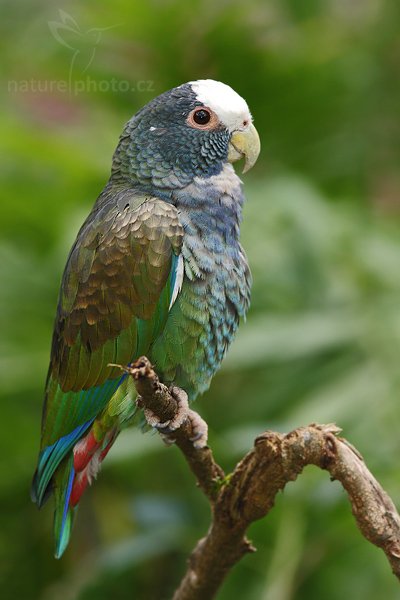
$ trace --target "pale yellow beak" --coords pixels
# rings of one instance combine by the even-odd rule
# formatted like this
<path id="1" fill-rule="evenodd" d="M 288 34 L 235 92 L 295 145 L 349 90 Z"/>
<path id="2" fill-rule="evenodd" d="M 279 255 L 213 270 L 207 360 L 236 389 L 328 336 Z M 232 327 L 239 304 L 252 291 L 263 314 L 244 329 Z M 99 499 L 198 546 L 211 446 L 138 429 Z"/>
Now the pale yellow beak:
<path id="1" fill-rule="evenodd" d="M 256 162 L 260 152 L 260 141 L 258 133 L 253 124 L 251 124 L 246 130 L 233 132 L 229 145 L 227 160 L 232 163 L 241 159 L 244 157 L 245 161 L 243 169 L 243 173 L 245 173 L 252 168 L 255 163 Z"/>

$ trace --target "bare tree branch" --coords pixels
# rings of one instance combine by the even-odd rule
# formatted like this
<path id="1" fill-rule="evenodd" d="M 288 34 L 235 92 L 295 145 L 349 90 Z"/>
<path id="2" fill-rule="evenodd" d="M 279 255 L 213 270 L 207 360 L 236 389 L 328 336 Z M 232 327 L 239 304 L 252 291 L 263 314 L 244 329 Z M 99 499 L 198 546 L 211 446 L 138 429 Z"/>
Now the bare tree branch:
<path id="1" fill-rule="evenodd" d="M 191 439 L 193 435 L 190 421 L 185 421 L 180 428 L 171 434 L 176 444 L 182 451 L 192 471 L 196 477 L 198 484 L 205 494 L 213 504 L 218 495 L 219 489 L 225 475 L 221 467 L 215 462 L 211 449 L 207 446 L 196 450 Z M 138 403 L 144 408 L 148 408 L 158 416 L 161 422 L 170 421 L 178 410 L 176 399 L 170 394 L 168 387 L 161 383 L 150 362 L 146 357 L 141 357 L 131 366 L 125 370 L 132 375 L 139 396 Z"/>
<path id="2" fill-rule="evenodd" d="M 312 424 L 307 427 L 300 427 L 287 434 L 266 431 L 255 440 L 254 448 L 239 462 L 231 475 L 225 479 L 223 470 L 215 461 L 209 447 L 195 449 L 191 440 L 193 435 L 189 418 L 178 430 L 170 433 L 183 453 L 201 488 L 210 501 L 213 512 L 213 519 L 207 535 L 197 543 L 189 559 L 188 569 L 174 595 L 174 600 L 207 600 L 213 598 L 228 572 L 241 557 L 254 549 L 246 538 L 246 530 L 252 522 L 267 515 L 273 506 L 277 493 L 298 476 L 307 465 L 314 465 L 329 472 L 332 478 L 339 481 L 347 493 L 357 525 L 365 538 L 385 552 L 394 574 L 400 581 L 400 518 L 392 501 L 368 469 L 362 457 L 350 443 L 338 436 L 340 429 L 334 425 L 324 425 Z M 157 415 L 161 421 L 171 420 L 178 409 L 176 401 L 166 386 L 161 383 L 147 358 L 143 357 L 126 369 L 133 377 L 139 396 L 139 405 L 149 409 Z"/>

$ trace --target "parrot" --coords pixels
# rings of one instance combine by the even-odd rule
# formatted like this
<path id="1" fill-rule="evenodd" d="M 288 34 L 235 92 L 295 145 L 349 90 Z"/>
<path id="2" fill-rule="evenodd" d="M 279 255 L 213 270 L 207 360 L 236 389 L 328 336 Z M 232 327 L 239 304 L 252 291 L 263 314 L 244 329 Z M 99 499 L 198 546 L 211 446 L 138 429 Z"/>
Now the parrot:
<path id="1" fill-rule="evenodd" d="M 234 162 L 244 158 L 243 173 L 254 165 L 260 152 L 260 140 L 246 101 L 228 85 L 209 78 L 182 84 L 154 98 L 134 115 L 125 125 L 113 156 L 110 177 L 78 233 L 68 257 L 59 292 L 43 406 L 40 451 L 31 489 L 32 500 L 40 507 L 54 494 L 54 523 L 55 557 L 60 558 L 68 545 L 75 514 L 84 490 L 95 479 L 106 456 L 122 429 L 131 424 L 138 408 L 133 380 L 117 366 L 128 365 L 143 355 L 147 356 L 163 383 L 172 388 L 178 401 L 188 397 L 191 402 L 208 388 L 250 304 L 251 275 L 245 252 L 240 242 L 240 228 L 244 198 L 242 183 L 233 166 Z"/>

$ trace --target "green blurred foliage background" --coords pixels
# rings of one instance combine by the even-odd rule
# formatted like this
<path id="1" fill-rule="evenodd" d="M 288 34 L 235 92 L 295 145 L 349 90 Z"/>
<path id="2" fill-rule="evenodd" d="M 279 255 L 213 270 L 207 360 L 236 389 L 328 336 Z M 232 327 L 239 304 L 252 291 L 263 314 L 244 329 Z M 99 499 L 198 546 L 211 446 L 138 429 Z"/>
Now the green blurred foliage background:
<path id="1" fill-rule="evenodd" d="M 0 375 L 1 379 L 0 575 L 2 600 L 167 599 L 182 575 L 187 554 L 209 524 L 209 509 L 176 448 L 165 449 L 157 436 L 128 429 L 121 437 L 106 462 L 101 476 L 82 502 L 70 548 L 61 562 L 52 558 L 52 507 L 37 511 L 27 495 L 37 453 L 41 407 L 58 286 L 68 251 L 80 224 L 107 180 L 112 153 L 125 120 L 153 96 L 184 81 L 210 77 L 227 82 L 249 101 L 262 142 L 262 154 L 254 170 L 245 177 L 246 201 L 242 235 L 254 276 L 252 309 L 211 389 L 195 406 L 210 425 L 210 442 L 227 471 L 251 445 L 255 435 L 268 427 L 284 431 L 314 421 L 339 423 L 399 506 L 400 342 L 400 120 L 400 4 L 395 0 L 290 0 L 204 1 L 128 0 L 55 5 L 47 0 L 35 2 L 3 0 L 0 42 L 3 82 L 1 189 Z M 398 598 L 397 585 L 381 552 L 365 542 L 356 528 L 343 490 L 323 473 L 310 467 L 296 483 L 287 487 L 269 518 L 254 525 L 249 533 L 259 552 L 245 558 L 229 577 L 219 595 L 220 600 L 318 600 Z"/>

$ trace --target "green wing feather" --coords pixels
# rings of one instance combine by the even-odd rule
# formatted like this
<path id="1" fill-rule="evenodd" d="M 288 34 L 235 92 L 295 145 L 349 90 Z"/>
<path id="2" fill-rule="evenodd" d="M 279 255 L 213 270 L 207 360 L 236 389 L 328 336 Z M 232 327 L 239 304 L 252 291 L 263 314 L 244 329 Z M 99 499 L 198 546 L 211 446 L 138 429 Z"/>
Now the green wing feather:
<path id="1" fill-rule="evenodd" d="M 47 380 L 42 425 L 41 452 L 33 495 L 40 504 L 43 499 L 49 482 L 60 461 L 83 434 L 82 427 L 90 423 L 105 407 L 116 390 L 121 378 L 121 371 L 108 363 L 127 364 L 140 354 L 146 353 L 165 324 L 171 299 L 176 260 L 181 248 L 183 233 L 175 207 L 159 199 L 136 194 L 132 191 L 115 192 L 111 190 L 102 195 L 80 231 L 69 256 L 62 283 L 54 331 L 49 372 Z"/>

